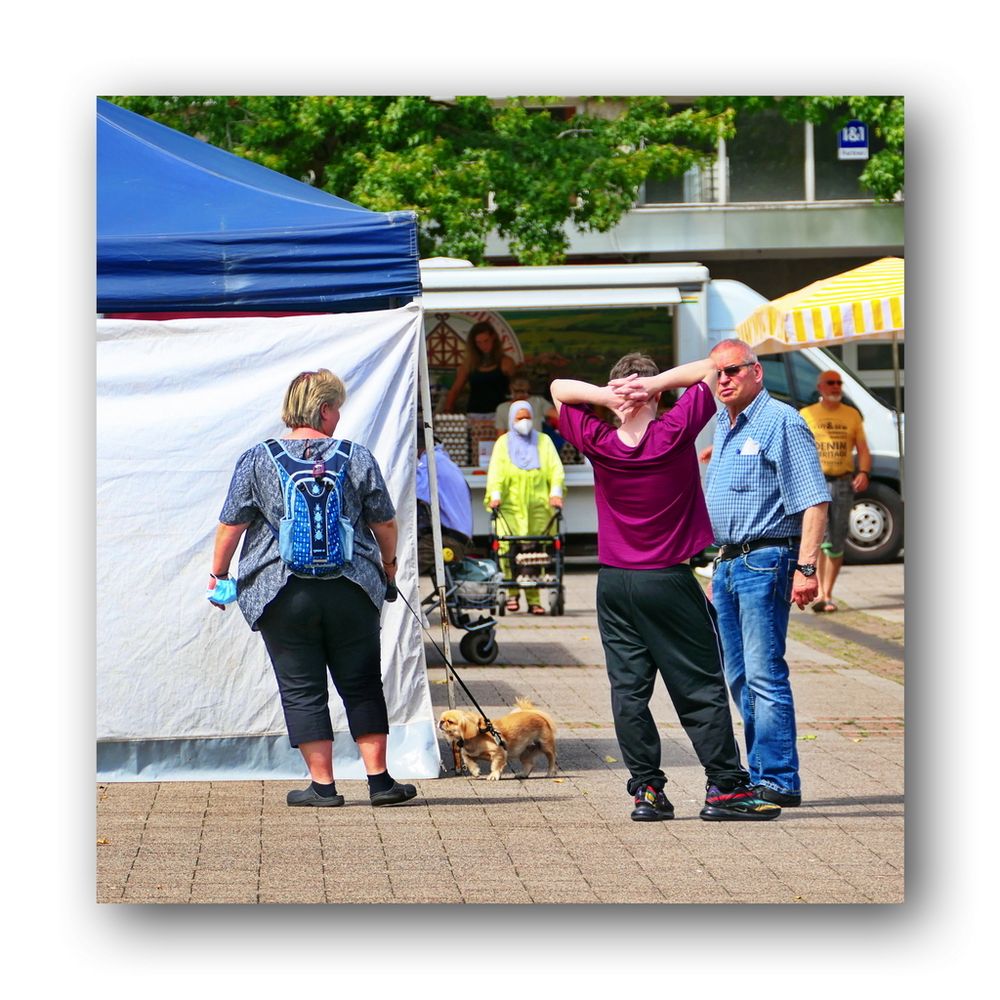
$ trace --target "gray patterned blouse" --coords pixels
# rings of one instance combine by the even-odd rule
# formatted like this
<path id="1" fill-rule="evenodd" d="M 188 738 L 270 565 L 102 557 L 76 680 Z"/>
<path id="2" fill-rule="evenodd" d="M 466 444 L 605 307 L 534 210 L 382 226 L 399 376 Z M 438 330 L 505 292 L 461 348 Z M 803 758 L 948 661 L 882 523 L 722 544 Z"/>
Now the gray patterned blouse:
<path id="1" fill-rule="evenodd" d="M 285 512 L 280 483 L 273 461 L 265 444 L 259 443 L 241 455 L 237 462 L 219 520 L 226 525 L 249 523 L 240 552 L 237 588 L 240 609 L 253 630 L 258 630 L 258 621 L 267 605 L 275 598 L 292 573 L 279 554 L 276 530 Z M 386 578 L 382 569 L 380 549 L 367 524 L 385 522 L 395 517 L 395 509 L 377 462 L 368 449 L 355 443 L 343 482 L 342 513 L 355 527 L 353 560 L 343 566 L 339 574 L 360 586 L 379 610 L 385 598 Z M 334 440 L 327 438 L 281 440 L 288 453 L 298 459 L 322 457 L 333 452 Z"/>

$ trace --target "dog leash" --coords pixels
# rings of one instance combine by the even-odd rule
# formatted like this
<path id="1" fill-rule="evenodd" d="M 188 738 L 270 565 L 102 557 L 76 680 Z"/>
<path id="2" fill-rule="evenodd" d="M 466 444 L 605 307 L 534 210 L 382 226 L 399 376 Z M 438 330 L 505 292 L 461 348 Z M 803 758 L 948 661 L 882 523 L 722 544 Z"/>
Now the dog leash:
<path id="1" fill-rule="evenodd" d="M 505 742 L 500 734 L 493 726 L 489 718 L 464 683 L 452 664 L 448 663 L 448 658 L 437 644 L 412 607 L 403 595 L 397 591 L 398 595 L 403 601 L 420 628 L 440 655 L 446 667 L 458 682 L 470 701 L 485 721 L 485 729 L 500 747 L 506 748 Z M 458 744 L 461 748 L 464 741 L 460 740 Z"/>

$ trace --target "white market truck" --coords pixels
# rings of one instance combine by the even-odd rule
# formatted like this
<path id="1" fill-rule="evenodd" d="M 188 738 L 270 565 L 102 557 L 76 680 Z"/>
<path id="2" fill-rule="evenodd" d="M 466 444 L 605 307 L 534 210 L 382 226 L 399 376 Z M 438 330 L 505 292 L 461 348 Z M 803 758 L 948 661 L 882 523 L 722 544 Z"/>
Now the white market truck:
<path id="1" fill-rule="evenodd" d="M 421 261 L 422 303 L 431 375 L 453 372 L 461 360 L 464 335 L 475 320 L 490 318 L 499 329 L 507 352 L 518 365 L 540 359 L 549 376 L 581 377 L 596 381 L 606 375 L 606 369 L 558 371 L 564 339 L 577 338 L 576 355 L 601 364 L 631 350 L 643 350 L 677 364 L 704 357 L 717 341 L 735 335 L 735 327 L 766 299 L 739 281 L 711 279 L 708 268 L 696 263 L 480 267 L 448 258 Z M 853 563 L 883 562 L 897 557 L 903 545 L 903 508 L 896 415 L 834 356 L 816 347 L 761 357 L 769 393 L 797 408 L 816 401 L 817 373 L 830 368 L 842 375 L 845 400 L 861 412 L 872 457 L 870 488 L 858 496 L 851 516 L 846 559 Z M 569 541 L 592 539 L 597 531 L 592 468 L 577 455 L 564 456 L 566 471 L 564 529 Z M 474 534 L 488 536 L 491 525 L 483 504 L 489 444 L 479 446 L 474 433 L 469 447 L 456 452 L 473 496 Z M 434 418 L 439 438 L 460 416 Z M 603 319 L 605 333 L 580 334 L 598 316 Z M 437 386 L 435 411 L 440 411 L 446 384 Z M 711 426 L 699 437 L 699 447 L 711 443 Z M 533 392 L 548 389 L 536 375 Z"/>

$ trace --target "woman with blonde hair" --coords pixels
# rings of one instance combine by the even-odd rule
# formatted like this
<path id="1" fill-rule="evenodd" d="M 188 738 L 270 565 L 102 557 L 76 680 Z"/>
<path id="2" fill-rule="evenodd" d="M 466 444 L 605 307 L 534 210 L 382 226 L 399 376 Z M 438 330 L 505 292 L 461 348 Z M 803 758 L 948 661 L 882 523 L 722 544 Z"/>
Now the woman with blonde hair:
<path id="1" fill-rule="evenodd" d="M 444 413 L 452 413 L 456 402 L 467 382 L 469 386 L 469 398 L 466 408 L 466 413 L 493 418 L 498 406 L 508 399 L 510 380 L 515 368 L 513 360 L 503 353 L 501 340 L 490 321 L 479 321 L 472 326 L 466 339 L 466 357 L 458 369 L 455 381 L 448 393 L 443 408 Z"/>
<path id="2" fill-rule="evenodd" d="M 259 443 L 238 458 L 217 528 L 208 594 L 209 601 L 219 609 L 236 600 L 250 628 L 261 633 L 274 670 L 290 743 L 300 751 L 312 780 L 308 788 L 287 793 L 288 806 L 340 806 L 345 798 L 337 793 L 333 771 L 333 732 L 328 704 L 328 672 L 345 707 L 350 732 L 358 747 L 367 775 L 372 806 L 402 803 L 416 796 L 415 786 L 396 782 L 386 770 L 388 717 L 381 677 L 380 610 L 396 574 L 397 527 L 394 507 L 375 457 L 362 444 L 333 438 L 347 394 L 342 380 L 326 368 L 297 375 L 287 387 L 281 417 L 289 430 L 282 439 Z M 285 490 L 287 468 L 294 469 L 306 488 L 321 496 L 339 484 L 339 519 L 354 533 L 351 544 L 328 530 L 329 567 L 290 565 L 282 554 L 280 525 L 286 515 L 285 498 L 295 491 Z M 238 581 L 230 578 L 230 563 L 242 538 Z"/>

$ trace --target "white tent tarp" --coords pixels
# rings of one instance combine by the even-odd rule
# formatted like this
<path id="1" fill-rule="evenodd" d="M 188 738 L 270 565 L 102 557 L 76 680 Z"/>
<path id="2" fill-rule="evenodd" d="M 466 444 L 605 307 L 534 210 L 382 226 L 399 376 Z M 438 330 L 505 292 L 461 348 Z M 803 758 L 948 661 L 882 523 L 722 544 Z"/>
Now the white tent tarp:
<path id="1" fill-rule="evenodd" d="M 398 513 L 400 595 L 417 608 L 414 472 L 418 348 L 423 326 L 418 304 L 391 311 L 316 316 L 190 319 L 167 321 L 98 320 L 97 336 L 97 723 L 99 780 L 193 780 L 300 777 L 307 774 L 298 752 L 289 747 L 271 668 L 260 635 L 252 632 L 235 604 L 222 613 L 207 602 L 204 594 L 217 519 L 237 457 L 256 442 L 285 433 L 279 413 L 285 387 L 297 372 L 326 366 L 341 376 L 349 390 L 337 434 L 367 446 L 379 462 Z M 418 623 L 401 599 L 383 607 L 382 668 L 390 721 L 389 768 L 399 778 L 437 777 L 440 760 Z M 363 778 L 364 772 L 339 699 L 331 687 L 336 773 L 343 778 Z"/>

